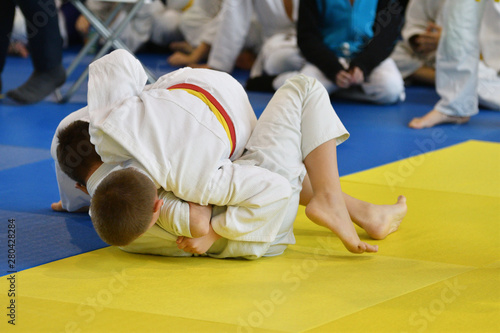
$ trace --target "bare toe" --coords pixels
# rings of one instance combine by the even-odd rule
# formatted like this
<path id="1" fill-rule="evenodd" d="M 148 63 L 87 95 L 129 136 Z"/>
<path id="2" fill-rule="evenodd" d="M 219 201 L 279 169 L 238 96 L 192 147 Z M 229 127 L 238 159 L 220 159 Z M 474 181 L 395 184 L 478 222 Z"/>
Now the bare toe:
<path id="1" fill-rule="evenodd" d="M 61 212 L 65 211 L 62 206 L 62 202 L 60 200 L 59 202 L 53 203 L 51 205 L 52 210 L 56 211 Z"/>

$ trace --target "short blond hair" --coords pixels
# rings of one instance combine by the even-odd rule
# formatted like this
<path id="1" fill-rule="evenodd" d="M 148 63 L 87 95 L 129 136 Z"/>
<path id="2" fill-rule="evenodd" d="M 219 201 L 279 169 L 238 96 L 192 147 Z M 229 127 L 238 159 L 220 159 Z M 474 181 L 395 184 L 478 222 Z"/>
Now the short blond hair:
<path id="1" fill-rule="evenodd" d="M 152 220 L 156 194 L 156 188 L 153 182 L 146 176 L 140 172 L 132 168 L 111 172 L 98 186 L 91 200 L 91 214 L 94 227 L 100 237 L 107 243 L 111 245 L 124 246 L 130 243 L 144 233 L 148 228 Z"/>

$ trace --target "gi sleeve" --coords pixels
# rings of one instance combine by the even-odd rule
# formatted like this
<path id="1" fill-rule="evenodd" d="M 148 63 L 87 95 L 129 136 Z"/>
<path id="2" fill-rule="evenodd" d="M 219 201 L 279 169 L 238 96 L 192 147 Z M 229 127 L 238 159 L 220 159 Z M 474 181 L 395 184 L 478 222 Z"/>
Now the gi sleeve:
<path id="1" fill-rule="evenodd" d="M 428 1 L 412 0 L 409 3 L 406 13 L 404 26 L 402 30 L 402 36 L 404 40 L 408 42 L 411 37 L 425 32 L 429 21 L 434 21 L 435 19 L 428 16 L 426 13 L 425 7 Z"/>
<path id="2" fill-rule="evenodd" d="M 178 198 L 171 192 L 161 191 L 159 198 L 165 200 L 161 208 L 160 216 L 156 224 L 166 231 L 176 236 L 182 236 L 191 237 L 189 221 L 189 204 L 186 202 Z"/>

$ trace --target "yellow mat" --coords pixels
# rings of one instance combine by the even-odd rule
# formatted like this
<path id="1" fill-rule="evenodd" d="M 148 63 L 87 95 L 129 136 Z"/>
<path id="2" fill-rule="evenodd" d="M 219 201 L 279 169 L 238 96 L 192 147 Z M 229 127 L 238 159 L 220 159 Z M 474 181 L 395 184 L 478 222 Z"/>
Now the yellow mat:
<path id="1" fill-rule="evenodd" d="M 308 221 L 301 208 L 295 226 L 297 244 L 290 247 L 283 256 L 252 261 L 200 258 L 170 258 L 127 254 L 115 248 L 107 248 L 69 258 L 17 273 L 16 326 L 8 324 L 9 317 L 4 315 L 0 325 L 1 331 L 34 332 L 425 332 L 500 332 L 500 161 L 500 145 L 472 141 L 421 156 L 421 164 L 414 163 L 412 173 L 398 174 L 410 160 L 405 160 L 342 178 L 342 184 L 345 192 L 362 199 L 378 203 L 393 203 L 399 193 L 408 197 L 409 212 L 399 231 L 383 241 L 369 241 L 380 246 L 379 253 L 371 255 L 352 255 L 345 250 L 336 236 Z M 8 314 L 8 279 L 2 276 L 0 299 L 4 313 Z M 387 183 L 388 173 L 399 175 L 403 181 L 398 183 Z M 363 231 L 359 230 L 360 238 L 367 239 Z"/>

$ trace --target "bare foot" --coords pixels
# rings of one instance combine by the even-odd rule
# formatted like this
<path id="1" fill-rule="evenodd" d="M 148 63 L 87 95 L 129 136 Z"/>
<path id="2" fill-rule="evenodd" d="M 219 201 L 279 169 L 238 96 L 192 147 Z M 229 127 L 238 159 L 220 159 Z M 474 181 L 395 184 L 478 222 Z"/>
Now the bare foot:
<path id="1" fill-rule="evenodd" d="M 441 124 L 449 123 L 454 124 L 463 124 L 469 121 L 470 117 L 449 116 L 438 111 L 434 109 L 422 117 L 420 118 L 415 118 L 407 125 L 411 128 L 418 129 L 429 128 Z"/>
<path id="2" fill-rule="evenodd" d="M 378 246 L 375 246 L 362 242 L 357 234 L 346 208 L 341 206 L 338 199 L 324 196 L 315 195 L 310 201 L 305 210 L 306 216 L 318 225 L 328 228 L 337 235 L 348 250 L 353 253 L 374 252 L 378 252 Z M 343 203 L 343 200 L 339 201 Z"/>
<path id="3" fill-rule="evenodd" d="M 53 203 L 51 205 L 52 210 L 59 212 L 63 212 L 67 211 L 62 207 L 62 203 L 60 200 L 59 202 Z"/>
<path id="4" fill-rule="evenodd" d="M 392 205 L 373 205 L 371 214 L 372 218 L 367 222 L 362 225 L 363 228 L 371 238 L 379 240 L 383 239 L 393 232 L 397 231 L 401 223 L 407 212 L 406 198 L 403 196 L 399 196 L 396 204 Z"/>
<path id="5" fill-rule="evenodd" d="M 55 211 L 60 212 L 67 212 L 67 210 L 62 207 L 62 203 L 60 200 L 59 202 L 51 204 L 51 208 Z M 89 210 L 89 206 L 84 206 L 80 208 L 71 212 L 76 213 L 88 212 Z"/>

